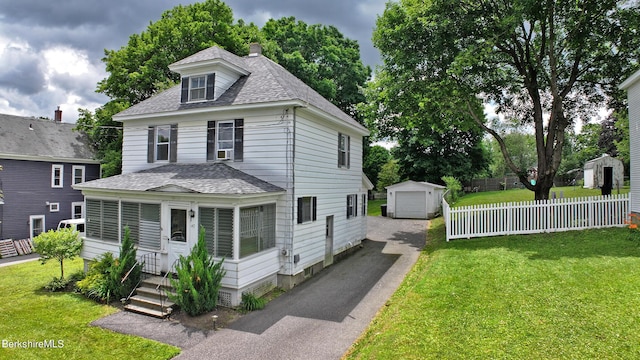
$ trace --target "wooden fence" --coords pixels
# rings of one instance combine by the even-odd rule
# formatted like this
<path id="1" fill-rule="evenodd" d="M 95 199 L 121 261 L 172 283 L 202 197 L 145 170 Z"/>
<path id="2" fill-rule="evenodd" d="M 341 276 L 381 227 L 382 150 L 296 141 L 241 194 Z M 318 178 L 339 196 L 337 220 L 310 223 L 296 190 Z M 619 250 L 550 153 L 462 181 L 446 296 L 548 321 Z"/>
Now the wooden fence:
<path id="1" fill-rule="evenodd" d="M 618 195 L 577 198 L 555 199 L 544 201 L 534 201 L 481 205 L 451 208 L 445 199 L 443 203 L 443 214 L 446 226 L 446 237 L 447 241 L 454 239 L 516 234 L 527 234 L 587 229 L 592 228 L 617 227 L 624 226 L 629 212 L 629 194 L 620 194 Z"/>

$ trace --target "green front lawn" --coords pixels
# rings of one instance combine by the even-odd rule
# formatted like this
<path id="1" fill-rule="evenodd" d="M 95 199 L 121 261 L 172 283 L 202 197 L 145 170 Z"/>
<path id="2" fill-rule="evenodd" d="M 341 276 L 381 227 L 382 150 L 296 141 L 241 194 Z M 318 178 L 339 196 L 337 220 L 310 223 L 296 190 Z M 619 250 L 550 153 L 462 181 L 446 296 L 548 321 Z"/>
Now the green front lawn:
<path id="1" fill-rule="evenodd" d="M 123 359 L 168 359 L 181 352 L 178 348 L 138 337 L 124 335 L 88 325 L 92 321 L 118 311 L 115 307 L 95 303 L 78 294 L 68 293 L 51 293 L 40 289 L 54 277 L 60 275 L 59 263 L 52 261 L 43 266 L 37 261 L 0 268 L 0 342 L 0 359 L 100 359 L 104 358 Z M 65 274 L 70 274 L 83 268 L 82 259 L 65 262 Z M 57 348 L 37 348 L 39 342 L 56 345 Z M 24 348 L 14 346 L 29 346 Z"/>
<path id="2" fill-rule="evenodd" d="M 445 242 L 445 231 L 442 217 L 431 221 L 427 246 L 409 275 L 349 353 L 347 359 L 577 359 L 640 359 L 640 245 L 627 239 L 628 229 L 620 228 L 521 236 L 509 236 Z"/>

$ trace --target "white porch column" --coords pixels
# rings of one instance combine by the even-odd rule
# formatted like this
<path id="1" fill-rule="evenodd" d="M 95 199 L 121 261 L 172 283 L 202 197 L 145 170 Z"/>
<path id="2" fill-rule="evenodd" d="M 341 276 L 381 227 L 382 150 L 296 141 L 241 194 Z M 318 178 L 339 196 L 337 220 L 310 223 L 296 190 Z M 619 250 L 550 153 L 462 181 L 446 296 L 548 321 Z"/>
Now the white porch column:
<path id="1" fill-rule="evenodd" d="M 235 207 L 234 205 L 233 228 L 233 260 L 239 260 L 240 256 L 240 208 L 237 204 Z"/>

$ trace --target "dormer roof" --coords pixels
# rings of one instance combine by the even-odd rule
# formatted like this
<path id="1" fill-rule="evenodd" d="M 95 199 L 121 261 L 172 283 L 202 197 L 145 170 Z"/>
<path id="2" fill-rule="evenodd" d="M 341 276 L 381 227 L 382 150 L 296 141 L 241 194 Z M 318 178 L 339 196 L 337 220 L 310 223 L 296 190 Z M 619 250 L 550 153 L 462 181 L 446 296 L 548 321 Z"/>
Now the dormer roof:
<path id="1" fill-rule="evenodd" d="M 214 100 L 185 103 L 181 103 L 181 86 L 177 85 L 129 108 L 115 115 L 113 120 L 120 121 L 150 117 L 167 116 L 180 114 L 186 111 L 215 111 L 244 106 L 266 106 L 290 103 L 290 104 L 313 108 L 336 120 L 356 129 L 364 135 L 369 134 L 367 129 L 284 68 L 263 55 L 255 54 L 245 57 L 240 57 L 218 47 L 213 47 L 201 51 L 170 66 L 171 70 L 189 71 L 195 67 L 219 65 L 245 72 L 222 94 Z"/>
<path id="2" fill-rule="evenodd" d="M 169 69 L 174 72 L 182 74 L 188 71 L 191 72 L 196 72 L 202 69 L 211 69 L 217 66 L 221 66 L 226 68 L 241 75 L 247 75 L 251 72 L 246 67 L 243 58 L 217 47 L 212 47 L 203 50 L 186 58 L 169 65 Z"/>

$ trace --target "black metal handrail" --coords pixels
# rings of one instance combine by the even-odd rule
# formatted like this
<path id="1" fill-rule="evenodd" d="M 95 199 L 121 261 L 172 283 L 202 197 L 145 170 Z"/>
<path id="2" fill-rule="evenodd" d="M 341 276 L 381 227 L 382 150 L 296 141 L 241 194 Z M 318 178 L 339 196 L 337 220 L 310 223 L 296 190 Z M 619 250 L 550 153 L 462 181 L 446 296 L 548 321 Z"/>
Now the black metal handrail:
<path id="1" fill-rule="evenodd" d="M 168 270 L 163 277 L 159 284 L 156 286 L 156 290 L 160 296 L 159 295 L 161 306 L 161 312 L 164 313 L 165 309 L 165 300 L 164 302 L 165 297 L 168 297 L 165 289 L 169 286 L 169 282 L 168 278 L 169 274 L 172 274 L 179 259 L 176 259 L 171 265 Z M 163 297 L 162 291 L 163 291 L 164 289 L 165 293 Z"/>
<path id="2" fill-rule="evenodd" d="M 121 299 L 122 303 L 127 303 L 142 281 L 148 277 L 150 273 L 155 273 L 157 266 L 157 252 L 151 252 L 139 256 L 135 264 L 130 268 L 122 279 L 120 284 L 122 284 L 127 280 L 131 273 L 137 266 L 141 266 L 141 274 L 140 278 L 137 283 L 132 289 L 126 298 Z"/>

